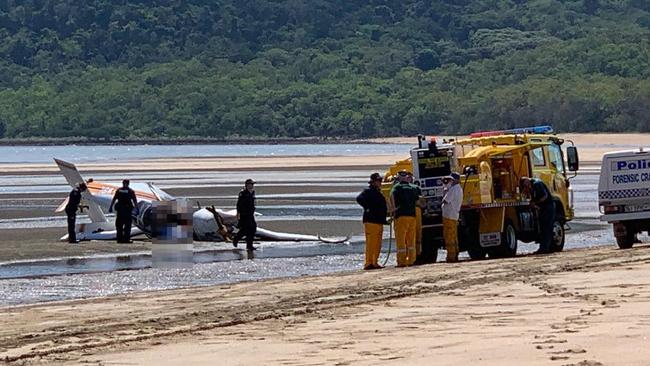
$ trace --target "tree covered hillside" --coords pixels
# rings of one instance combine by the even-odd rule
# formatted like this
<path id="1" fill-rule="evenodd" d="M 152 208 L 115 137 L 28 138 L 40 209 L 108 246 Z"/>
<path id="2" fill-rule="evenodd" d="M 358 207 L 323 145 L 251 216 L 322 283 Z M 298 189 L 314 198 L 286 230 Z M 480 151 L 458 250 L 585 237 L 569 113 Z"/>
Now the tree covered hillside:
<path id="1" fill-rule="evenodd" d="M 38 0 L 24 1 L 0 0 L 0 138 L 87 136 L 93 138 L 274 136 L 341 136 L 358 137 L 423 133 L 464 133 L 476 130 L 550 123 L 562 131 L 650 131 L 650 2 L 643 0 L 580 0 L 576 1 L 524 0 L 246 0 L 131 0 Z"/>

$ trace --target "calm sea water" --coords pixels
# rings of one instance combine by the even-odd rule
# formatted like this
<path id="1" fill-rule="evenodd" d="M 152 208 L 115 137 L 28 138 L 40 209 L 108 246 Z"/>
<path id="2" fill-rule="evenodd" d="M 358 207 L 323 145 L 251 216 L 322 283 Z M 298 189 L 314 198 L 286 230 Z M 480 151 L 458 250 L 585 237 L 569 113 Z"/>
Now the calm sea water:
<path id="1" fill-rule="evenodd" d="M 107 161 L 152 158 L 196 157 L 243 156 L 318 156 L 329 155 L 348 156 L 404 153 L 409 151 L 411 145 L 407 144 L 268 144 L 266 145 L 95 145 L 35 146 L 0 146 L 0 163 L 51 163 L 53 157 L 73 162 Z"/>

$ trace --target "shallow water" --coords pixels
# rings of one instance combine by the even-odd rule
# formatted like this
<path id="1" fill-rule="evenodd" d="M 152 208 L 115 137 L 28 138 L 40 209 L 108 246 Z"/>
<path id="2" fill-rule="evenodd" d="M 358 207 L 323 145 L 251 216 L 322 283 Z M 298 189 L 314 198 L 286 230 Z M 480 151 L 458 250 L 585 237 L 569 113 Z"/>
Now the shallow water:
<path id="1" fill-rule="evenodd" d="M 408 152 L 411 144 L 285 144 L 217 145 L 81 145 L 45 146 L 0 146 L 0 163 L 51 163 L 53 157 L 72 162 L 94 162 L 154 158 L 241 156 L 300 156 L 343 155 L 347 156 L 389 154 Z"/>
<path id="2" fill-rule="evenodd" d="M 356 269 L 362 256 L 360 253 L 347 255 L 324 255 L 318 256 L 220 262 L 205 264 L 197 264 L 190 268 L 172 269 L 149 269 L 63 276 L 52 276 L 41 278 L 0 280 L 0 291 L 3 295 L 0 305 L 10 305 L 78 298 L 94 297 L 193 286 L 200 286 L 292 276 L 318 275 Z"/>
<path id="3" fill-rule="evenodd" d="M 47 261 L 17 262 L 0 264 L 0 306 L 16 305 L 59 300 L 85 298 L 148 291 L 210 285 L 286 277 L 297 277 L 359 270 L 363 264 L 363 237 L 352 237 L 350 244 L 296 243 L 263 243 L 255 253 L 232 249 L 229 244 L 215 244 L 214 248 L 195 253 L 195 264 L 187 268 L 169 269 L 151 268 L 151 258 L 148 252 L 122 256 L 99 256 L 76 259 L 55 259 Z M 608 227 L 593 220 L 573 223 L 573 230 L 567 233 L 566 249 L 611 245 L 614 237 Z M 517 251 L 521 254 L 530 253 L 537 249 L 537 245 L 520 243 Z M 386 265 L 395 266 L 395 243 L 391 240 L 391 252 Z M 386 258 L 389 242 L 386 238 L 380 259 L 381 264 Z M 444 260 L 444 251 L 439 251 L 438 261 Z M 467 258 L 466 253 L 461 253 L 461 259 Z"/>

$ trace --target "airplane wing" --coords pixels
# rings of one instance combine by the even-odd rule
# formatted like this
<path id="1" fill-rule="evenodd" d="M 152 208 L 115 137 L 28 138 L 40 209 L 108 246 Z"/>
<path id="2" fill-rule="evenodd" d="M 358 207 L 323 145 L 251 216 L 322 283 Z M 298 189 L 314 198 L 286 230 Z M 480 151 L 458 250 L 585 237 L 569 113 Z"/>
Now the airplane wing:
<path id="1" fill-rule="evenodd" d="M 54 158 L 54 160 L 63 175 L 70 186 L 74 188 L 78 184 L 84 182 L 84 180 L 74 164 Z M 88 215 L 92 222 L 109 222 L 98 204 L 94 201 L 91 193 L 87 190 L 82 193 L 82 197 L 88 202 Z M 61 206 L 66 207 L 63 203 L 57 210 L 61 208 Z"/>
<path id="2" fill-rule="evenodd" d="M 256 231 L 255 236 L 262 240 L 285 241 L 312 241 L 335 244 L 347 242 L 351 237 L 335 238 L 325 238 L 318 235 L 310 235 L 278 232 L 257 227 Z"/>

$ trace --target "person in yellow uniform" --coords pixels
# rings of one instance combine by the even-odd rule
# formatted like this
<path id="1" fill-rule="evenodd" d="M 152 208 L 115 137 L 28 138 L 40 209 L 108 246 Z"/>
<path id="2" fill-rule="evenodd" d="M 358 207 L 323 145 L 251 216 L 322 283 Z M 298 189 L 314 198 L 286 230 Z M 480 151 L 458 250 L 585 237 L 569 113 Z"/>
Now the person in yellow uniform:
<path id="1" fill-rule="evenodd" d="M 397 267 L 404 267 L 414 264 L 416 259 L 416 206 L 420 198 L 421 194 L 420 188 L 413 184 L 409 183 L 410 172 L 403 170 L 398 173 L 399 182 L 394 186 L 391 192 L 392 215 L 394 218 L 397 249 Z"/>
<path id="2" fill-rule="evenodd" d="M 416 230 L 415 228 L 416 236 L 415 243 L 416 253 L 415 258 L 419 257 L 422 251 L 422 210 L 420 206 L 419 201 L 417 206 L 416 204 Z M 408 178 L 408 182 L 420 187 L 419 181 L 415 181 L 413 176 L 409 174 Z M 417 264 L 417 259 L 416 262 Z"/>
<path id="3" fill-rule="evenodd" d="M 387 224 L 386 218 L 387 216 L 387 208 L 386 201 L 381 191 L 382 176 L 378 173 L 373 173 L 370 177 L 369 186 L 357 196 L 356 201 L 364 208 L 363 219 L 366 241 L 364 270 L 380 269 L 382 266 L 378 264 L 378 260 L 381 249 L 383 234 L 383 225 Z"/>
<path id="4" fill-rule="evenodd" d="M 458 226 L 459 214 L 463 198 L 463 191 L 460 185 L 460 175 L 457 173 L 451 173 L 450 176 L 443 178 L 443 182 L 446 186 L 444 192 L 442 204 L 443 228 L 443 233 L 444 241 L 447 253 L 446 262 L 457 262 L 459 253 L 457 232 Z"/>

